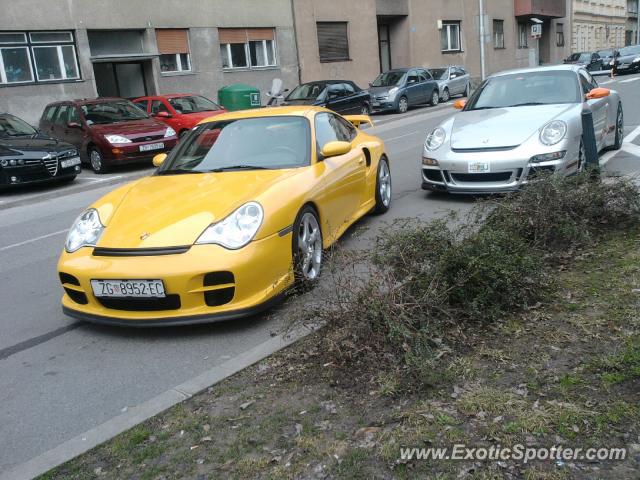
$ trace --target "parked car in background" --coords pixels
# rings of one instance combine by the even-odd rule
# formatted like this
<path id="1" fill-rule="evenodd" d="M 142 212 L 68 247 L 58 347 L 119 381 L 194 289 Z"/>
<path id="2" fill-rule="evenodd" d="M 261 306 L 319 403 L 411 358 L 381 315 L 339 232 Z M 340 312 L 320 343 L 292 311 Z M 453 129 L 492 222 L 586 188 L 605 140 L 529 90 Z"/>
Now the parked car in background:
<path id="1" fill-rule="evenodd" d="M 422 163 L 422 188 L 460 193 L 496 193 L 517 190 L 536 175 L 545 172 L 566 176 L 580 171 L 586 166 L 585 147 L 583 140 L 582 113 L 586 105 L 592 110 L 597 150 L 621 148 L 624 128 L 622 102 L 617 92 L 600 87 L 586 68 L 572 65 L 562 65 L 498 73 L 487 79 L 468 101 L 459 99 L 455 106 L 463 111 L 446 120 L 428 134 L 424 145 Z"/>
<path id="2" fill-rule="evenodd" d="M 424 104 L 438 105 L 440 96 L 437 83 L 425 68 L 403 68 L 390 70 L 379 75 L 370 85 L 369 91 L 372 98 L 372 106 L 374 110 L 383 111 L 396 111 L 403 114 L 412 106 Z"/>
<path id="3" fill-rule="evenodd" d="M 564 60 L 563 64 L 569 64 L 581 66 L 585 68 L 589 71 L 599 71 L 604 70 L 604 63 L 602 59 L 597 52 L 579 52 L 571 54 L 568 58 Z"/>
<path id="4" fill-rule="evenodd" d="M 71 144 L 59 141 L 37 130 L 19 118 L 9 114 L 0 114 L 0 186 L 18 185 L 54 181 L 72 181 L 81 170 L 79 157 L 77 149 Z"/>
<path id="5" fill-rule="evenodd" d="M 306 83 L 298 86 L 289 93 L 283 103 L 284 106 L 305 105 L 322 106 L 341 114 L 361 114 L 368 115 L 371 111 L 371 98 L 368 92 L 358 87 L 354 82 L 343 80 L 323 80 Z"/>
<path id="6" fill-rule="evenodd" d="M 640 45 L 622 47 L 619 51 L 620 56 L 618 58 L 618 66 L 617 68 L 619 73 L 625 72 L 636 72 L 640 71 Z"/>
<path id="7" fill-rule="evenodd" d="M 459 66 L 449 66 L 431 69 L 429 70 L 438 84 L 440 98 L 443 102 L 447 102 L 452 96 L 458 95 L 469 96 L 470 90 L 470 76 L 464 68 Z"/>
<path id="8" fill-rule="evenodd" d="M 180 138 L 202 120 L 209 117 L 221 114 L 226 112 L 226 110 L 214 102 L 202 96 L 193 94 L 166 94 L 168 95 L 150 96 L 137 98 L 132 102 L 147 113 L 168 125 L 170 125 Z"/>
<path id="9" fill-rule="evenodd" d="M 596 52 L 602 59 L 603 61 L 603 69 L 606 70 L 610 70 L 613 66 L 611 62 L 613 61 L 613 57 L 616 50 L 614 49 L 603 49 L 605 50 L 600 50 Z"/>
<path id="10" fill-rule="evenodd" d="M 78 150 L 83 161 L 88 162 L 96 173 L 105 173 L 111 166 L 133 162 L 150 161 L 155 154 L 169 151 L 177 142 L 177 136 L 173 128 L 152 118 L 131 102 L 120 98 L 98 98 L 50 103 L 45 109 L 40 120 L 40 128 L 49 135 L 73 144 Z"/>

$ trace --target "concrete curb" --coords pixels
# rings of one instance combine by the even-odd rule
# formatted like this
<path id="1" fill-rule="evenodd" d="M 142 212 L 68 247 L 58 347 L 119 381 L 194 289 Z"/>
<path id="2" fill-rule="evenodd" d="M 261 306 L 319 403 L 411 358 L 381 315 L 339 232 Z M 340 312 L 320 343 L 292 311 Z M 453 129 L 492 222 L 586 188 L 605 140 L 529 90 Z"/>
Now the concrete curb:
<path id="1" fill-rule="evenodd" d="M 295 342 L 313 332 L 314 328 L 299 328 L 285 335 L 277 335 L 245 352 L 199 375 L 136 406 L 130 408 L 124 413 L 115 417 L 100 425 L 77 436 L 42 454 L 14 467 L 10 470 L 0 474 L 0 480 L 28 480 L 40 475 L 84 453 L 102 443 L 208 388 Z"/>

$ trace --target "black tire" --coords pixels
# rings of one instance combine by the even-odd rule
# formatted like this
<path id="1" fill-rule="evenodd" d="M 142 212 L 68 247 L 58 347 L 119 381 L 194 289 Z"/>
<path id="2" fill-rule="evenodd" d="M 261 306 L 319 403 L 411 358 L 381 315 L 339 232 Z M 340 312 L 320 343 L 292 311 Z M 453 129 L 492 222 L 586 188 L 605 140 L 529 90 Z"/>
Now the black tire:
<path id="1" fill-rule="evenodd" d="M 405 113 L 408 111 L 409 107 L 408 99 L 404 96 L 401 96 L 398 102 L 398 106 L 397 111 L 399 113 Z"/>
<path id="2" fill-rule="evenodd" d="M 311 205 L 306 205 L 301 209 L 296 218 L 293 225 L 292 238 L 292 249 L 293 267 L 296 285 L 300 288 L 305 289 L 313 285 L 320 275 L 323 254 L 322 247 L 322 233 L 319 218 L 315 209 Z M 312 233 L 308 229 L 308 221 L 314 222 L 317 229 L 317 236 L 313 241 L 313 253 L 305 249 L 305 245 L 301 245 L 302 237 L 304 230 L 307 229 L 307 234 Z M 316 270 L 312 276 L 307 261 L 314 262 L 314 267 Z"/>
<path id="3" fill-rule="evenodd" d="M 434 89 L 431 95 L 430 104 L 430 105 L 435 106 L 437 106 L 439 102 L 439 93 L 437 89 Z"/>
<path id="4" fill-rule="evenodd" d="M 619 102 L 618 106 L 616 118 L 615 135 L 615 141 L 612 147 L 613 150 L 619 150 L 622 148 L 624 128 L 624 116 L 622 106 Z"/>
<path id="5" fill-rule="evenodd" d="M 102 154 L 98 148 L 94 146 L 89 148 L 88 154 L 90 165 L 95 174 L 103 174 L 109 172 L 109 167 L 104 161 Z"/>
<path id="6" fill-rule="evenodd" d="M 361 107 L 360 114 L 363 115 L 370 115 L 371 111 L 371 109 L 368 103 L 364 103 Z"/>
<path id="7" fill-rule="evenodd" d="M 445 88 L 443 91 L 442 102 L 447 102 L 451 99 L 449 89 L 445 87 Z"/>
<path id="8" fill-rule="evenodd" d="M 392 199 L 392 182 L 390 169 L 388 159 L 384 156 L 382 156 L 379 162 L 376 177 L 375 203 L 374 212 L 376 214 L 382 214 L 387 212 L 390 207 Z M 383 191 L 383 184 L 385 175 L 388 182 L 387 186 L 388 190 Z"/>

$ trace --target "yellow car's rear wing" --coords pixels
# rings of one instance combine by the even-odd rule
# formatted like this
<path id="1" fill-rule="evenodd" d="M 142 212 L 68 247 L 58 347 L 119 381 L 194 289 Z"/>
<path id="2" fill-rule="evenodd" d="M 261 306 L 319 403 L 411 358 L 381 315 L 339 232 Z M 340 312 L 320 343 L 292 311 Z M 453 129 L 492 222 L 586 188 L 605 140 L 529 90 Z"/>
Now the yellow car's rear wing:
<path id="1" fill-rule="evenodd" d="M 360 128 L 362 124 L 368 124 L 373 127 L 375 125 L 374 124 L 371 118 L 367 115 L 345 115 L 344 118 L 351 123 L 357 128 Z"/>

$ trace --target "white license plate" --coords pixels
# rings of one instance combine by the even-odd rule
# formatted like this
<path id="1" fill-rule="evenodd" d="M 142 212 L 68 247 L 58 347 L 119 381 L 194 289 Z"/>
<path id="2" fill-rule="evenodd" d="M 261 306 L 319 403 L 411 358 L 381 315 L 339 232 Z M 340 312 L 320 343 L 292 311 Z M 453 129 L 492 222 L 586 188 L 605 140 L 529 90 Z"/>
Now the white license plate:
<path id="1" fill-rule="evenodd" d="M 141 145 L 139 146 L 140 151 L 147 151 L 156 150 L 164 148 L 164 143 L 153 143 L 155 144 L 151 144 Z"/>
<path id="2" fill-rule="evenodd" d="M 620 65 L 616 68 L 621 69 L 627 69 L 628 67 L 628 65 Z"/>
<path id="3" fill-rule="evenodd" d="M 142 298 L 161 298 L 165 297 L 164 286 L 162 280 L 91 280 L 93 292 L 96 297 L 119 297 Z"/>
<path id="4" fill-rule="evenodd" d="M 381 106 L 380 105 L 380 102 L 372 102 L 372 106 L 377 107 Z"/>
<path id="5" fill-rule="evenodd" d="M 60 163 L 61 168 L 66 168 L 78 165 L 80 165 L 81 161 L 79 157 L 73 157 L 73 158 L 62 160 Z"/>
<path id="6" fill-rule="evenodd" d="M 490 163 L 487 161 L 470 161 L 468 164 L 468 173 L 486 173 L 490 172 Z"/>

